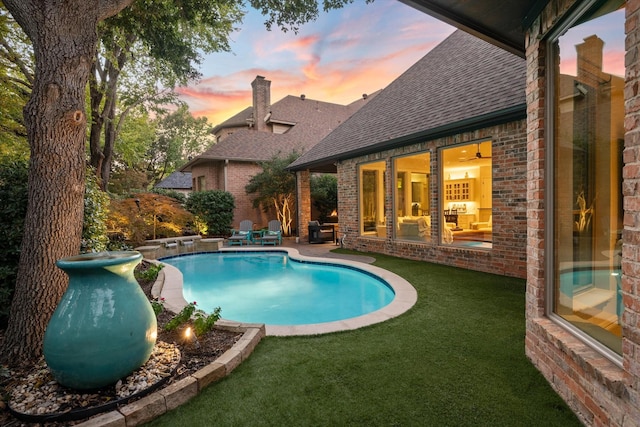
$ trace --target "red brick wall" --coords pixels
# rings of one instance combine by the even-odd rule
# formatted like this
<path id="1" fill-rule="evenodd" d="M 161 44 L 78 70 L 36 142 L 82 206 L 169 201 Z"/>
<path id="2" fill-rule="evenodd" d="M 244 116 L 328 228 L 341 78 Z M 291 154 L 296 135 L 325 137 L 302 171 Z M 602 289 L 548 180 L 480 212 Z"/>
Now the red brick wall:
<path id="1" fill-rule="evenodd" d="M 622 285 L 625 309 L 623 317 L 623 368 L 601 355 L 558 324 L 546 316 L 545 245 L 545 166 L 546 136 L 545 129 L 546 57 L 545 35 L 577 1 L 574 0 L 551 0 L 527 34 L 527 75 L 528 133 L 527 137 L 528 167 L 527 212 L 528 222 L 526 318 L 527 323 L 526 354 L 585 424 L 596 426 L 640 426 L 640 301 L 638 294 L 640 279 L 639 247 L 640 237 L 640 206 L 638 195 L 638 184 L 640 177 L 640 140 L 638 131 L 640 96 L 637 89 L 640 66 L 638 54 L 640 32 L 638 28 L 640 0 L 629 0 L 626 6 L 626 68 L 626 79 L 625 101 L 626 107 L 623 193 L 624 197 L 623 270 Z"/>
<path id="2" fill-rule="evenodd" d="M 261 167 L 255 163 L 239 162 L 230 161 L 227 166 L 227 186 L 226 190 L 234 196 L 236 207 L 234 211 L 234 215 L 233 226 L 237 228 L 242 220 L 248 219 L 253 221 L 256 229 L 268 226 L 268 220 L 275 219 L 275 214 L 266 214 L 260 209 L 253 208 L 251 198 L 245 191 L 245 187 L 248 183 L 251 177 L 262 171 Z M 192 176 L 195 181 L 198 176 L 205 176 L 205 180 L 206 190 L 225 190 L 224 175 L 224 161 L 211 161 L 206 163 L 197 165 L 192 167 Z"/>
<path id="3" fill-rule="evenodd" d="M 298 223 L 302 225 L 302 226 L 298 228 L 298 236 L 301 242 L 308 242 L 309 233 L 308 232 L 308 226 L 304 226 L 311 220 L 311 210 L 310 181 L 310 175 L 309 171 L 297 171 L 297 185 L 298 215 Z"/>
<path id="4" fill-rule="evenodd" d="M 346 246 L 354 250 L 382 253 L 504 275 L 522 278 L 526 277 L 526 187 L 526 167 L 527 163 L 526 142 L 526 121 L 515 122 L 390 150 L 341 162 L 338 166 L 338 208 L 341 230 L 347 230 Z M 393 156 L 431 150 L 431 177 L 438 177 L 438 148 L 482 139 L 492 139 L 493 193 L 501 196 L 493 198 L 493 247 L 490 251 L 440 245 L 435 243 L 416 243 L 394 240 L 391 233 L 393 210 L 391 169 Z M 358 164 L 381 160 L 387 163 L 385 209 L 388 239 L 358 236 Z M 432 209 L 432 241 L 437 242 L 438 219 L 441 207 L 438 202 L 438 179 L 431 179 Z"/>

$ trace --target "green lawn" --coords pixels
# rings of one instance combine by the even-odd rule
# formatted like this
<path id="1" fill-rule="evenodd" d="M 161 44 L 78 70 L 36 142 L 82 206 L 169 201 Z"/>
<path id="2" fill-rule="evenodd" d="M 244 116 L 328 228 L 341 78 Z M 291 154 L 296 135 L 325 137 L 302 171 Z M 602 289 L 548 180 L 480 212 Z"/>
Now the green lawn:
<path id="1" fill-rule="evenodd" d="M 150 425 L 165 426 L 513 426 L 578 426 L 582 425 L 524 355 L 525 318 L 525 282 L 521 280 L 374 254 L 377 266 L 390 270 L 406 278 L 418 290 L 418 302 L 410 311 L 395 319 L 355 331 L 308 337 L 265 337 L 249 359 L 241 364 L 230 376 L 211 386 L 187 404 L 153 421 Z"/>

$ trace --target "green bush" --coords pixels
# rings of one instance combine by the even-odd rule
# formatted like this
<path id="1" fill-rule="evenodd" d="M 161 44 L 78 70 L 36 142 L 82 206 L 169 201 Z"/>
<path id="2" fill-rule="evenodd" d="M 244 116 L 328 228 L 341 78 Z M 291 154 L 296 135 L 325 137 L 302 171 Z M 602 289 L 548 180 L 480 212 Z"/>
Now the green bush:
<path id="1" fill-rule="evenodd" d="M 107 236 L 107 229 L 106 222 L 110 200 L 108 195 L 99 188 L 95 174 L 92 170 L 88 170 L 87 172 L 84 202 L 84 217 L 81 246 L 80 250 L 82 253 L 91 252 L 98 252 L 107 250 L 109 239 Z"/>
<path id="2" fill-rule="evenodd" d="M 141 280 L 148 282 L 155 282 L 158 276 L 159 272 L 163 269 L 164 265 L 162 264 L 152 264 L 145 270 L 135 270 L 135 275 L 136 279 Z"/>
<path id="3" fill-rule="evenodd" d="M 3 158 L 0 161 L 0 204 L 0 240 L 4 248 L 0 251 L 0 326 L 6 325 L 17 274 L 17 269 L 20 253 L 20 246 L 23 234 L 24 219 L 26 214 L 28 191 L 27 183 L 28 179 L 28 161 Z"/>
<path id="4" fill-rule="evenodd" d="M 221 236 L 227 235 L 231 232 L 233 217 L 233 211 L 235 207 L 235 203 L 233 195 L 228 192 L 219 190 L 211 190 L 209 191 L 201 191 L 192 193 L 187 200 L 186 205 L 186 209 L 193 213 L 197 218 L 196 224 L 202 223 L 206 229 L 197 230 L 203 234 Z"/>

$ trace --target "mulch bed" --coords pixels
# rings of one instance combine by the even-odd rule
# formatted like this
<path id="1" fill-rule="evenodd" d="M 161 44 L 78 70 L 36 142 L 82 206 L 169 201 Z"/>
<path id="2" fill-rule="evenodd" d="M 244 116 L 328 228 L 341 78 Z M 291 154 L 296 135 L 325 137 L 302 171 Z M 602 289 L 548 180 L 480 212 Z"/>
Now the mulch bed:
<path id="1" fill-rule="evenodd" d="M 165 387 L 191 374 L 213 362 L 236 343 L 241 338 L 242 333 L 233 332 L 215 329 L 197 338 L 198 344 L 194 346 L 193 342 L 185 343 L 184 336 L 184 329 L 191 325 L 187 323 L 173 331 L 165 331 L 163 326 L 173 318 L 174 314 L 165 310 L 158 315 L 158 341 L 175 344 L 181 350 L 181 360 L 173 376 L 159 388 Z M 50 422 L 35 424 L 22 421 L 17 419 L 10 414 L 7 408 L 8 397 L 7 393 L 15 384 L 20 382 L 32 371 L 32 367 L 25 367 L 12 370 L 10 376 L 6 377 L 0 376 L 0 426 L 31 426 L 35 425 L 56 427 L 73 425 L 83 421 Z M 113 387 L 107 387 L 99 392 L 99 398 L 82 403 L 86 407 L 97 406 L 103 403 L 105 396 L 110 397 L 111 393 L 115 399 L 115 391 Z M 153 282 L 138 281 L 144 293 L 151 299 L 151 290 Z M 144 261 L 136 268 L 142 270 L 149 268 L 150 264 Z M 4 331 L 0 329 L 0 348 L 4 338 Z M 0 366 L 0 375 L 4 372 Z"/>

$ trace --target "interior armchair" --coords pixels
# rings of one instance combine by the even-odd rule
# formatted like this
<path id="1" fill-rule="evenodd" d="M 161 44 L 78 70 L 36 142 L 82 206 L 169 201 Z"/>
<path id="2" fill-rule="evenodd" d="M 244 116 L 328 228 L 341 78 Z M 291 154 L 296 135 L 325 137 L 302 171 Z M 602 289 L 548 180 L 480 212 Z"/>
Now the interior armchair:
<path id="1" fill-rule="evenodd" d="M 472 230 L 482 230 L 487 231 L 492 230 L 492 216 L 491 214 L 488 220 L 489 221 L 477 222 L 473 222 L 470 224 Z"/>

